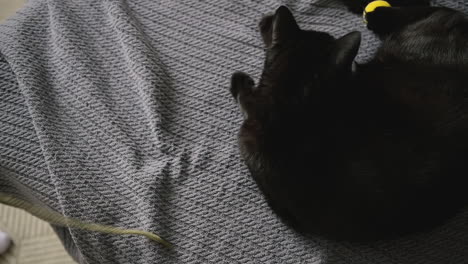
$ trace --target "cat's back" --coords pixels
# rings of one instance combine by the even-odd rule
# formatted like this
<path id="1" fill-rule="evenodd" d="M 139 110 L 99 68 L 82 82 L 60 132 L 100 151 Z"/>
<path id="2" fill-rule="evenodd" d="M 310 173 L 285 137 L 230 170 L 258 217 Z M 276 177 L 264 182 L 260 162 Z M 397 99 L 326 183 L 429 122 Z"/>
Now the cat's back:
<path id="1" fill-rule="evenodd" d="M 444 67 L 452 69 L 461 69 L 468 70 L 468 17 L 464 14 L 458 11 L 447 8 L 438 8 L 436 12 L 423 19 L 406 26 L 400 30 L 392 33 L 385 37 L 375 57 L 375 61 L 377 61 L 388 64 L 393 63 L 401 63 L 410 66 L 433 66 Z"/>

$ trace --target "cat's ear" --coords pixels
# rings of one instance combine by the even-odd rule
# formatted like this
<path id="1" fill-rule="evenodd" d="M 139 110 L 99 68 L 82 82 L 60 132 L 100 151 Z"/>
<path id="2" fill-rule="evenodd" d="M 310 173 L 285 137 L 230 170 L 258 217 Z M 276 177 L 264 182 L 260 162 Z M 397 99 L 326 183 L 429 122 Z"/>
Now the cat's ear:
<path id="1" fill-rule="evenodd" d="M 357 31 L 354 31 L 340 38 L 335 41 L 331 56 L 331 62 L 336 69 L 341 70 L 351 70 L 352 64 L 358 52 L 361 41 L 361 33 Z"/>
<path id="2" fill-rule="evenodd" d="M 276 11 L 273 18 L 272 27 L 272 43 L 274 44 L 283 42 L 289 40 L 293 38 L 297 35 L 300 30 L 298 25 L 292 14 L 288 8 L 284 6 L 280 6 Z"/>

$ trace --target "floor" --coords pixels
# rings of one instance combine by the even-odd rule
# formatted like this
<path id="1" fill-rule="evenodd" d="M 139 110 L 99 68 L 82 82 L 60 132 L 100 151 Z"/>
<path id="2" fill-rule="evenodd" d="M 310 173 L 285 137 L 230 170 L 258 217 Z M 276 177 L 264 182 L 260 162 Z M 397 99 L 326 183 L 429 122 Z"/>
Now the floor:
<path id="1" fill-rule="evenodd" d="M 44 222 L 21 210 L 6 206 L 0 204 L 0 230 L 5 231 L 13 238 L 13 244 L 7 252 L 0 256 L 0 264 L 76 264 L 67 254 L 58 238 L 48 223 Z M 0 0 L 0 23 L 7 18 L 12 15 L 23 6 L 26 0 Z"/>
<path id="2" fill-rule="evenodd" d="M 26 1 L 27 0 L 0 0 L 0 22 L 7 18 L 16 12 Z"/>
<path id="3" fill-rule="evenodd" d="M 0 205 L 0 230 L 5 231 L 13 238 L 13 246 L 4 254 L 0 256 L 0 264 L 76 264 L 66 252 L 58 238 L 48 223 L 38 219 L 22 210 L 14 208 L 8 206 Z"/>

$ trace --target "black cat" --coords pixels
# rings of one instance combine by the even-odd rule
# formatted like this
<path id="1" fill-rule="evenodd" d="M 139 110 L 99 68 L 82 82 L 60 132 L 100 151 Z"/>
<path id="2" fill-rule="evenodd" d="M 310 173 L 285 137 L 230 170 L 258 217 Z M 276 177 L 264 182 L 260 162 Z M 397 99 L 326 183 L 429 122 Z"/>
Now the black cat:
<path id="1" fill-rule="evenodd" d="M 391 4 L 391 6 L 398 7 L 418 7 L 429 6 L 430 2 L 430 0 L 387 0 L 385 1 Z M 349 9 L 352 13 L 362 14 L 363 11 L 366 6 L 371 2 L 373 2 L 373 0 L 341 0 Z"/>
<path id="2" fill-rule="evenodd" d="M 327 33 L 301 30 L 287 7 L 280 7 L 274 15 L 263 18 L 260 24 L 261 35 L 266 46 L 266 58 L 262 75 L 258 85 L 245 73 L 234 73 L 231 80 L 231 92 L 238 103 L 245 118 L 238 135 L 241 154 L 255 180 L 272 208 L 284 220 L 299 231 L 331 238 L 361 241 L 388 238 L 433 227 L 456 213 L 467 202 L 468 162 L 468 21 L 464 15 L 451 9 L 430 7 L 378 8 L 368 15 L 368 27 L 383 37 L 383 43 L 373 60 L 352 70 L 353 61 L 359 49 L 361 33 L 353 32 L 336 40 Z"/>

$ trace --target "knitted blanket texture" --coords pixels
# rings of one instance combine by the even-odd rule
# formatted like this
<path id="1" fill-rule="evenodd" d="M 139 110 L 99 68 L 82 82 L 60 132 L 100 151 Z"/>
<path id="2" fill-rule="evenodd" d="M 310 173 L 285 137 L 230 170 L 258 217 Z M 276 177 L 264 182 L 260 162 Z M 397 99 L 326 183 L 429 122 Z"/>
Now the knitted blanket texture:
<path id="1" fill-rule="evenodd" d="M 17 14 L 0 25 L 0 190 L 76 219 L 126 228 L 141 229 L 159 234 L 173 244 L 174 248 L 166 248 L 141 236 L 111 235 L 75 229 L 55 227 L 67 250 L 78 262 L 90 264 L 133 263 L 256 263 L 385 264 L 396 263 L 413 264 L 468 263 L 468 211 L 463 212 L 446 224 L 432 231 L 398 240 L 368 244 L 338 243 L 300 235 L 286 227 L 268 207 L 239 156 L 236 137 L 242 118 L 228 90 L 230 76 L 235 71 L 243 71 L 258 77 L 262 69 L 264 55 L 257 24 L 262 16 L 273 11 L 281 4 L 289 6 L 302 28 L 328 32 L 337 37 L 358 29 L 364 34 L 357 61 L 369 60 L 380 42 L 366 29 L 361 17 L 351 14 L 338 1 L 310 0 L 284 1 L 274 0 L 31 0 Z M 468 2 L 439 0 L 435 4 L 451 7 L 468 13 Z"/>

